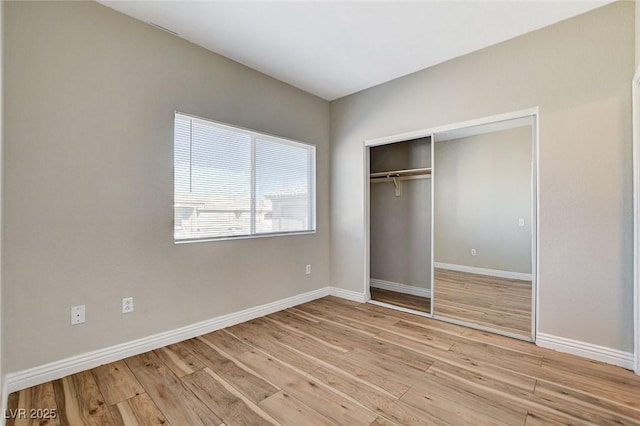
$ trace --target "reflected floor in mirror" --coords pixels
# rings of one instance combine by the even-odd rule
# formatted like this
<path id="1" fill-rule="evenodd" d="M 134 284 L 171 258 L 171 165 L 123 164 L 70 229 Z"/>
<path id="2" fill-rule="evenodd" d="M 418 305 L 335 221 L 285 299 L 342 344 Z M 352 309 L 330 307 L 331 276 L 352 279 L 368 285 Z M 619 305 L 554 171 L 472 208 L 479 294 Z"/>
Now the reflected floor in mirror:
<path id="1" fill-rule="evenodd" d="M 515 280 L 435 268 L 435 314 L 441 316 L 478 325 L 525 336 L 531 336 L 531 314 L 532 298 L 531 281 Z"/>
<path id="2" fill-rule="evenodd" d="M 375 301 L 387 303 L 393 305 L 426 313 L 430 313 L 430 307 L 431 303 L 430 298 L 413 295 L 392 291 L 370 287 L 371 295 L 371 299 Z"/>

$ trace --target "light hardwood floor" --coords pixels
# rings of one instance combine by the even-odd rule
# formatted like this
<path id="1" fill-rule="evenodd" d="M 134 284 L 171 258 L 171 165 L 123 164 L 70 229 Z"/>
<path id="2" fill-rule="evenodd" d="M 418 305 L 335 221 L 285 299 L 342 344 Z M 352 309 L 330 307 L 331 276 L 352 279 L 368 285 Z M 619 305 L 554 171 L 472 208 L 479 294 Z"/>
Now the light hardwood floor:
<path id="1" fill-rule="evenodd" d="M 525 336 L 531 336 L 531 320 L 532 298 L 531 281 L 515 280 L 441 269 L 436 268 L 434 273 L 435 279 L 435 293 L 434 310 L 435 314 L 450 318 L 468 322 L 495 329 Z"/>
<path id="2" fill-rule="evenodd" d="M 48 424 L 134 425 L 138 424 L 207 425 L 274 424 L 305 425 L 527 425 L 640 425 L 640 378 L 627 370 L 539 348 L 533 344 L 376 306 L 328 297 L 206 335 L 11 394 L 8 409 L 57 408 L 59 416 Z M 10 420 L 9 425 L 30 423 Z"/>
<path id="3" fill-rule="evenodd" d="M 392 291 L 371 287 L 370 290 L 372 300 L 386 303 L 422 312 L 429 313 L 431 303 L 429 298 L 418 296 Z"/>

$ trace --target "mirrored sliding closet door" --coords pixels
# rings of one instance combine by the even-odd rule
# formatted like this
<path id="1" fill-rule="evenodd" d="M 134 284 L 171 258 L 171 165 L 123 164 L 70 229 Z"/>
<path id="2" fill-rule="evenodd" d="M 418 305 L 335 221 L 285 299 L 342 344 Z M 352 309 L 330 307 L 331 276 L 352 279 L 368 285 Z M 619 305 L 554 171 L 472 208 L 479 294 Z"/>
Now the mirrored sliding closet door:
<path id="1" fill-rule="evenodd" d="M 534 138 L 534 117 L 530 116 L 437 133 L 434 137 L 433 182 L 434 290 L 434 315 L 439 318 L 528 340 L 533 338 L 533 294 L 532 277 L 534 261 L 532 245 L 534 230 L 534 182 L 533 178 Z"/>

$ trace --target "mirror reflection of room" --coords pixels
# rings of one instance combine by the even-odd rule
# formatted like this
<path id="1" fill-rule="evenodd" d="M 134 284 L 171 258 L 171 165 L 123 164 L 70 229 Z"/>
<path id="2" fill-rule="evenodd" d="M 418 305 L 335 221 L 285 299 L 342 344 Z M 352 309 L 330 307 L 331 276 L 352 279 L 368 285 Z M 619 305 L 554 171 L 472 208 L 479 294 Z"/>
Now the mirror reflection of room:
<path id="1" fill-rule="evenodd" d="M 532 332 L 532 219 L 532 127 L 530 122 L 519 120 L 457 130 L 436 136 L 434 151 L 434 265 L 435 289 L 434 312 L 439 316 L 518 336 L 529 338 Z"/>
<path id="2" fill-rule="evenodd" d="M 431 191 L 430 173 L 431 145 L 429 137 L 374 147 L 370 148 L 370 288 L 372 300 L 423 313 L 429 313 L 431 302 Z"/>

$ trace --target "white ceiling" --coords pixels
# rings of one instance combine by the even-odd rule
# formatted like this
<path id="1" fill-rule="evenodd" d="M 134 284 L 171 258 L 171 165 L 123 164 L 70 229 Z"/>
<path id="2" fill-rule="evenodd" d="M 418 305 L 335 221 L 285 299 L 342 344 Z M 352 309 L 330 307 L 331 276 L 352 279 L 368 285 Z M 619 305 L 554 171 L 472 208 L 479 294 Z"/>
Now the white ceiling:
<path id="1" fill-rule="evenodd" d="M 102 4 L 138 19 L 164 27 L 192 42 L 327 100 L 332 100 L 382 83 L 597 8 L 612 1 L 516 1 L 512 0 L 494 1 L 318 1 L 314 2 L 292 1 L 187 1 L 99 0 Z"/>

